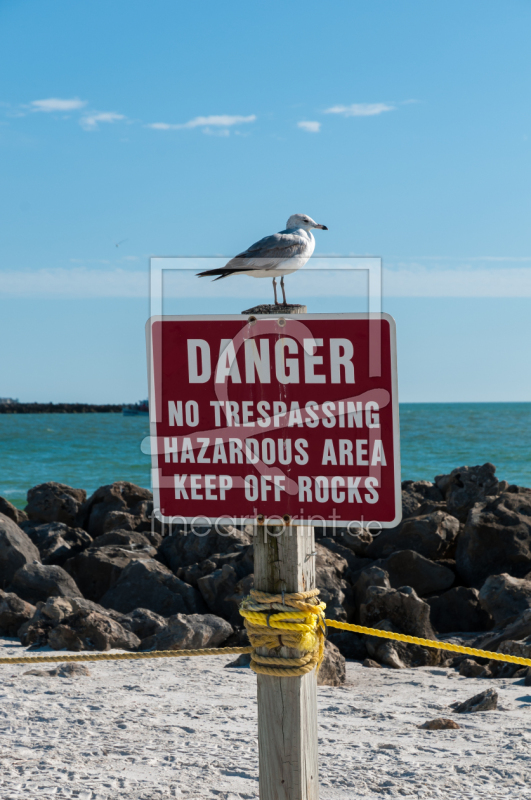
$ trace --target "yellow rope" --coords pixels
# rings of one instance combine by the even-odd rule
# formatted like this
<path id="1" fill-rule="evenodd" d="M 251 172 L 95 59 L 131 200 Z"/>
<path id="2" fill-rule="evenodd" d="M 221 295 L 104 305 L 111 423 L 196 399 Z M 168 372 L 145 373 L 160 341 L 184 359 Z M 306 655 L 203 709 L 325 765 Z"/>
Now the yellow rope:
<path id="1" fill-rule="evenodd" d="M 490 651 L 427 639 L 371 628 L 359 625 L 352 624 L 326 619 L 325 621 L 327 626 L 364 634 L 381 638 L 395 640 L 417 645 L 466 654 L 489 659 L 518 664 L 531 667 L 531 659 L 507 654 Z"/>
<path id="2" fill-rule="evenodd" d="M 21 664 L 124 660 L 240 654 L 251 654 L 251 668 L 255 673 L 285 677 L 291 677 L 303 675 L 319 667 L 323 659 L 326 627 L 336 628 L 385 639 L 397 641 L 531 667 L 531 659 L 377 629 L 323 618 L 326 604 L 317 600 L 319 591 L 315 589 L 308 592 L 277 595 L 252 590 L 250 596 L 244 599 L 240 609 L 251 645 L 243 647 L 209 648 L 184 650 L 112 653 L 85 653 L 73 655 L 47 655 L 0 657 L 0 664 Z M 281 647 L 286 647 L 302 651 L 301 657 L 283 658 L 277 650 Z M 262 647 L 275 652 L 269 655 L 259 655 L 255 650 Z"/>
<path id="3" fill-rule="evenodd" d="M 306 592 L 283 594 L 271 594 L 254 590 L 241 603 L 240 610 L 253 650 L 250 667 L 255 673 L 283 677 L 293 677 L 300 676 L 319 668 L 323 658 L 325 637 L 324 612 L 326 605 L 318 600 L 319 591 L 315 589 Z M 282 657 L 280 647 L 294 648 L 302 654 L 298 657 Z M 269 651 L 268 655 L 260 655 L 255 651 L 262 646 Z"/>

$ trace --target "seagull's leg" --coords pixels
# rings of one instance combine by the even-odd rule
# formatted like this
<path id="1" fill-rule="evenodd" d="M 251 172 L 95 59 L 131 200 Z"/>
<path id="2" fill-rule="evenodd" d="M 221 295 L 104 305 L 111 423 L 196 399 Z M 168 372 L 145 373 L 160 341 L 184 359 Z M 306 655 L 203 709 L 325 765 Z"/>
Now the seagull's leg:
<path id="1" fill-rule="evenodd" d="M 278 305 L 277 293 L 277 289 L 276 278 L 273 278 L 273 287 L 274 291 L 275 305 Z"/>
<path id="2" fill-rule="evenodd" d="M 281 287 L 283 295 L 283 299 L 284 305 L 288 305 L 287 301 L 286 296 L 284 285 L 284 276 L 282 276 L 280 282 Z"/>

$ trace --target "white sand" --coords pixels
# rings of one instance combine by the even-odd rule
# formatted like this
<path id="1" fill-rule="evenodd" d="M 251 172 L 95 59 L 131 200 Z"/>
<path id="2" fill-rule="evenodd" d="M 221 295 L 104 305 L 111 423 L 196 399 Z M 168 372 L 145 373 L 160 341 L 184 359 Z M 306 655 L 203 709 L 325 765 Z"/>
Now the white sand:
<path id="1" fill-rule="evenodd" d="M 0 665 L 1 686 L 0 799 L 58 798 L 152 800 L 177 797 L 189 799 L 228 800 L 259 798 L 256 728 L 256 679 L 249 669 L 222 669 L 231 657 L 129 662 L 86 663 L 93 676 L 72 678 L 24 676 L 27 665 Z M 531 794 L 531 689 L 511 680 L 464 679 L 452 670 L 429 668 L 401 671 L 368 669 L 352 662 L 347 665 L 348 686 L 318 688 L 319 714 L 321 800 L 380 798 L 529 798 Z M 492 686 L 499 690 L 501 710 L 469 715 L 454 715 L 448 705 Z M 463 729 L 431 732 L 418 730 L 415 725 L 442 715 L 455 719 Z M 1 655 L 19 655 L 22 649 L 14 640 L 2 640 Z M 44 670 L 54 665 L 37 665 Z"/>

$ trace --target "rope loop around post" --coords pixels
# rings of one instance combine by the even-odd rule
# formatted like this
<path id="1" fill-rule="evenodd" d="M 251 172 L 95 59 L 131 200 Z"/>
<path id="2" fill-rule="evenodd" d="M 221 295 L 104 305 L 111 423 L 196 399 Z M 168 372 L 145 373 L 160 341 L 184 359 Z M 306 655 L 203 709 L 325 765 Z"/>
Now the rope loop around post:
<path id="1" fill-rule="evenodd" d="M 250 667 L 255 673 L 283 677 L 294 677 L 301 676 L 315 669 L 319 670 L 324 654 L 326 625 L 324 619 L 325 603 L 319 601 L 319 590 L 315 589 L 306 592 L 273 594 L 254 590 L 240 603 L 240 611 L 253 650 Z M 301 652 L 300 658 L 282 657 L 278 649 L 282 647 L 294 648 Z M 255 649 L 265 647 L 271 652 L 267 655 L 259 655 Z"/>

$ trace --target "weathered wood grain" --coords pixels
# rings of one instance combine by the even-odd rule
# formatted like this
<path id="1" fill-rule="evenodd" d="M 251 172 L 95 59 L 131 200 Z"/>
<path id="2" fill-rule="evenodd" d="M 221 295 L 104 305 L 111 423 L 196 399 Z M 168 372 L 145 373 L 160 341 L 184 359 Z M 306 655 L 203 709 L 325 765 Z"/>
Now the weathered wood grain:
<path id="1" fill-rule="evenodd" d="M 284 678 L 262 675 L 257 675 L 260 800 L 318 800 L 318 772 L 316 675 L 315 670 L 301 677 Z M 298 592 L 315 588 L 314 527 L 288 527 L 279 535 L 267 534 L 263 526 L 256 529 L 254 548 L 255 573 L 254 584 L 256 589 L 269 592 Z M 288 648 L 281 648 L 280 654 L 286 657 L 300 656 L 300 651 Z M 257 652 L 267 654 L 267 650 L 263 648 Z"/>

